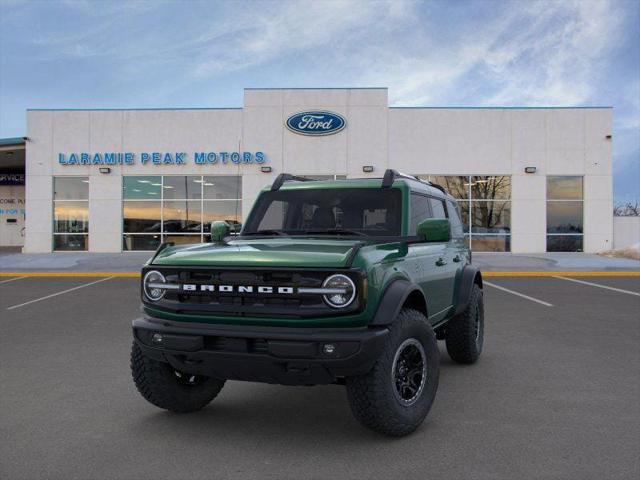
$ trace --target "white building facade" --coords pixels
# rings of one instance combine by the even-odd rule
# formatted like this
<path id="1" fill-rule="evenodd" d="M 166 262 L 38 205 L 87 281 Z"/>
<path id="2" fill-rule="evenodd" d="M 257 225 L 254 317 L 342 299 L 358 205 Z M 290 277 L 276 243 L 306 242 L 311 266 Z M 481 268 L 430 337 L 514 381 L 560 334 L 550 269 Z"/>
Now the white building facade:
<path id="1" fill-rule="evenodd" d="M 242 109 L 52 110 L 29 110 L 27 119 L 24 253 L 76 250 L 111 252 L 154 249 L 161 241 L 188 242 L 206 241 L 209 221 L 222 219 L 242 223 L 260 190 L 281 173 L 327 178 L 381 177 L 387 167 L 417 175 L 445 186 L 459 201 L 469 242 L 474 251 L 509 251 L 521 254 L 551 251 L 599 251 L 613 248 L 612 133 L 612 108 L 389 108 L 387 88 L 363 89 L 246 89 Z M 300 112 L 337 114 L 346 124 L 334 134 L 304 135 L 287 128 L 287 120 Z"/>

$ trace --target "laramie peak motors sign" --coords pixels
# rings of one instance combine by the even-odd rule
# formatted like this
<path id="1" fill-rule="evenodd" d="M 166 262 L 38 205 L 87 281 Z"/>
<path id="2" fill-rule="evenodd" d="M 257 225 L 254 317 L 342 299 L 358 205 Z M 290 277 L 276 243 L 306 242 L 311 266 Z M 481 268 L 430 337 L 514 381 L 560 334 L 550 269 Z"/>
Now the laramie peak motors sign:
<path id="1" fill-rule="evenodd" d="M 197 165 L 212 164 L 263 164 L 267 160 L 265 155 L 262 151 L 250 152 L 234 152 L 221 151 L 217 152 L 194 152 L 190 155 L 186 152 L 144 152 L 140 153 L 128 152 L 98 152 L 58 153 L 58 163 L 62 165 L 132 165 L 137 163 L 143 165 L 184 165 L 191 162 Z"/>
<path id="2" fill-rule="evenodd" d="M 327 111 L 307 111 L 297 113 L 288 117 L 286 124 L 287 128 L 297 134 L 313 136 L 319 136 L 335 134 L 344 129 L 346 125 L 346 120 L 340 115 L 336 113 Z"/>

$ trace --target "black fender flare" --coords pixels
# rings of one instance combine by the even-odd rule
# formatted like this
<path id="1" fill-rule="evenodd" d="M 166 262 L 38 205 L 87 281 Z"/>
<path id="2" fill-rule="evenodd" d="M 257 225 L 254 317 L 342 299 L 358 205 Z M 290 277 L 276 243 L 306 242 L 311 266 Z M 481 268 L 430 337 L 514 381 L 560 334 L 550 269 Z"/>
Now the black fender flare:
<path id="1" fill-rule="evenodd" d="M 472 265 L 466 265 L 463 269 L 459 282 L 458 289 L 458 293 L 456 305 L 456 309 L 454 315 L 457 315 L 463 312 L 467 307 L 474 283 L 478 283 L 481 289 L 483 288 L 482 275 L 479 269 Z"/>
<path id="2" fill-rule="evenodd" d="M 374 326 L 389 325 L 394 321 L 408 297 L 413 293 L 417 291 L 422 298 L 426 310 L 426 299 L 422 290 L 418 285 L 405 279 L 396 279 L 389 284 L 385 289 L 380 301 L 375 315 L 370 325 Z"/>

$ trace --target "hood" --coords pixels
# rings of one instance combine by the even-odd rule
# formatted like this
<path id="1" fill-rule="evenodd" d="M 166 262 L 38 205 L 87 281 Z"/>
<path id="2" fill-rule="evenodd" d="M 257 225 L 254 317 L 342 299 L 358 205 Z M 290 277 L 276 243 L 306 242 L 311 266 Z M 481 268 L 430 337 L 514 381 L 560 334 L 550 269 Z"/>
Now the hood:
<path id="1" fill-rule="evenodd" d="M 152 261 L 152 265 L 181 266 L 220 266 L 265 267 L 301 267 L 344 268 L 349 266 L 352 251 L 359 241 L 352 239 L 326 239 L 290 238 L 278 238 L 239 240 L 232 240 L 225 244 L 203 244 L 184 246 L 177 246 L 166 248 Z"/>

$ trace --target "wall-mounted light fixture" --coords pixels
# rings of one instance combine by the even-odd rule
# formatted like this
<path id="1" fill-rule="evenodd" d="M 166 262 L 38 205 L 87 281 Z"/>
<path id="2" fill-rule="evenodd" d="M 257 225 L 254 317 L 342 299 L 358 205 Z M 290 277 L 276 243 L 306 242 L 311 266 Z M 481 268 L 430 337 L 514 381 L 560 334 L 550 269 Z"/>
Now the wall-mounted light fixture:
<path id="1" fill-rule="evenodd" d="M 537 168 L 535 167 L 525 167 L 525 173 L 531 174 L 536 173 Z"/>
<path id="2" fill-rule="evenodd" d="M 364 173 L 372 173 L 374 170 L 374 166 L 368 165 L 367 166 L 363 166 L 362 169 Z"/>
<path id="3" fill-rule="evenodd" d="M 108 167 L 100 167 L 99 170 L 100 173 L 105 174 L 109 174 L 111 171 L 112 170 Z"/>
<path id="4" fill-rule="evenodd" d="M 272 167 L 268 166 L 262 166 L 260 170 L 261 170 L 262 173 L 271 173 L 272 171 Z"/>

